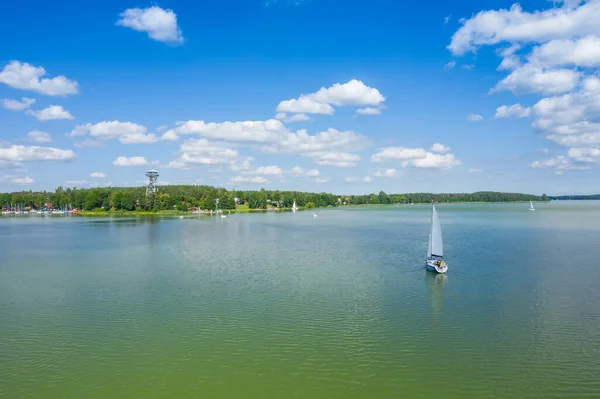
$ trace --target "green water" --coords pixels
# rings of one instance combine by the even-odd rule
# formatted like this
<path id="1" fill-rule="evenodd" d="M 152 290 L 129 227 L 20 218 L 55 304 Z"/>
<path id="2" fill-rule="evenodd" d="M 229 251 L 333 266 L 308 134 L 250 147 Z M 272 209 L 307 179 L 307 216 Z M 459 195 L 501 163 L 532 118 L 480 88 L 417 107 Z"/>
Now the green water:
<path id="1" fill-rule="evenodd" d="M 426 206 L 381 207 L 321 210 L 317 219 L 310 212 L 230 215 L 227 219 L 194 216 L 185 219 L 41 217 L 0 217 L 0 398 L 502 398 L 600 398 L 600 202 L 537 203 L 537 212 L 527 212 L 528 204 L 492 205 L 438 205 L 450 273 L 444 278 L 423 271 L 431 209 Z"/>

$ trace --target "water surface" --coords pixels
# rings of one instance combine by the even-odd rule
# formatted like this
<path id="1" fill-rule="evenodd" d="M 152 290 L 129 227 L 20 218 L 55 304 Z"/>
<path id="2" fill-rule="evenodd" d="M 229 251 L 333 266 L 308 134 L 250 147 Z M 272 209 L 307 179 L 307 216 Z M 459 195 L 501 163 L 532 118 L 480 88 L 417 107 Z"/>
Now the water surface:
<path id="1" fill-rule="evenodd" d="M 536 204 L 537 212 L 527 212 L 528 204 L 438 205 L 450 273 L 444 278 L 423 271 L 431 209 L 426 206 L 368 207 L 321 210 L 315 220 L 310 212 L 231 215 L 225 219 L 211 217 L 157 218 L 0 217 L 0 397 L 5 398 L 366 398 L 479 398 L 600 397 L 600 202 L 571 202 Z"/>

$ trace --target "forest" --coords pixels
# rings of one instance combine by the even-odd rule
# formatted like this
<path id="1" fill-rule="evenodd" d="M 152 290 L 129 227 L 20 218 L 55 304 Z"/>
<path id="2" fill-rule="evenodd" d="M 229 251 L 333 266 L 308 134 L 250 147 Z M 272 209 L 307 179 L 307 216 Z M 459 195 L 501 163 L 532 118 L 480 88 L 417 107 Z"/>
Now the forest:
<path id="1" fill-rule="evenodd" d="M 596 194 L 592 195 L 574 195 L 554 196 L 549 196 L 549 199 L 554 200 L 600 200 L 600 194 Z"/>
<path id="2" fill-rule="evenodd" d="M 540 196 L 516 193 L 488 192 L 435 194 L 429 193 L 388 194 L 382 191 L 377 194 L 355 195 L 338 195 L 327 193 L 318 193 L 291 191 L 270 191 L 263 188 L 257 191 L 228 190 L 204 185 L 166 185 L 160 187 L 155 195 L 146 196 L 146 187 L 63 188 L 59 187 L 53 192 L 44 191 L 40 192 L 26 191 L 0 194 L 0 208 L 7 209 L 76 209 L 85 211 L 102 210 L 118 210 L 127 211 L 144 210 L 149 211 L 170 210 L 187 211 L 193 209 L 211 210 L 217 208 L 217 199 L 219 209 L 235 209 L 237 204 L 245 204 L 251 209 L 290 208 L 295 200 L 300 208 L 309 208 L 348 205 L 367 205 L 412 203 L 487 202 L 547 201 L 548 197 L 544 194 Z"/>

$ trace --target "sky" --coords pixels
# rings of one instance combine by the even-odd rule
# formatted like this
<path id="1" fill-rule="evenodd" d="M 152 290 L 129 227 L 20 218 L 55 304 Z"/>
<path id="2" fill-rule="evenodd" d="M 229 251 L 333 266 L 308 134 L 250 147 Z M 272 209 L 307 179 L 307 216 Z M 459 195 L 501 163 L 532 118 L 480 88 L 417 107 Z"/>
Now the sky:
<path id="1" fill-rule="evenodd" d="M 486 190 L 549 194 L 586 194 L 599 192 L 600 139 L 600 0 L 525 1 L 518 4 L 496 0 L 430 3 L 383 0 L 224 0 L 216 2 L 161 1 L 144 3 L 109 0 L 92 5 L 68 0 L 58 3 L 36 1 L 4 3 L 0 23 L 0 53 L 0 191 L 53 190 L 57 187 L 143 186 L 147 169 L 157 169 L 162 184 L 203 184 L 235 189 L 278 189 L 354 194 L 376 192 L 469 192 Z"/>

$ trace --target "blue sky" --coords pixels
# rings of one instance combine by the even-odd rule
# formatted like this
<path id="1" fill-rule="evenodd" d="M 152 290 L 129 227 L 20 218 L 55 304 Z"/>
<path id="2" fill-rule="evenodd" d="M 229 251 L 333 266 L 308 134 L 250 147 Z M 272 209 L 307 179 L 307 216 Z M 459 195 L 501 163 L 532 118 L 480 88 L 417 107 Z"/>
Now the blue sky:
<path id="1" fill-rule="evenodd" d="M 163 1 L 154 3 L 101 2 L 92 7 L 80 2 L 5 4 L 0 19 L 0 34 L 6 38 L 0 45 L 0 191 L 50 189 L 60 186 L 140 185 L 148 168 L 159 169 L 162 181 L 172 184 L 205 184 L 244 189 L 266 188 L 352 193 L 375 192 L 454 192 L 490 190 L 556 194 L 598 192 L 594 185 L 600 158 L 600 81 L 596 77 L 600 63 L 600 0 L 556 2 L 532 1 L 516 6 L 504 1 L 421 4 L 392 1 L 290 0 L 227 0 L 218 2 Z"/>

